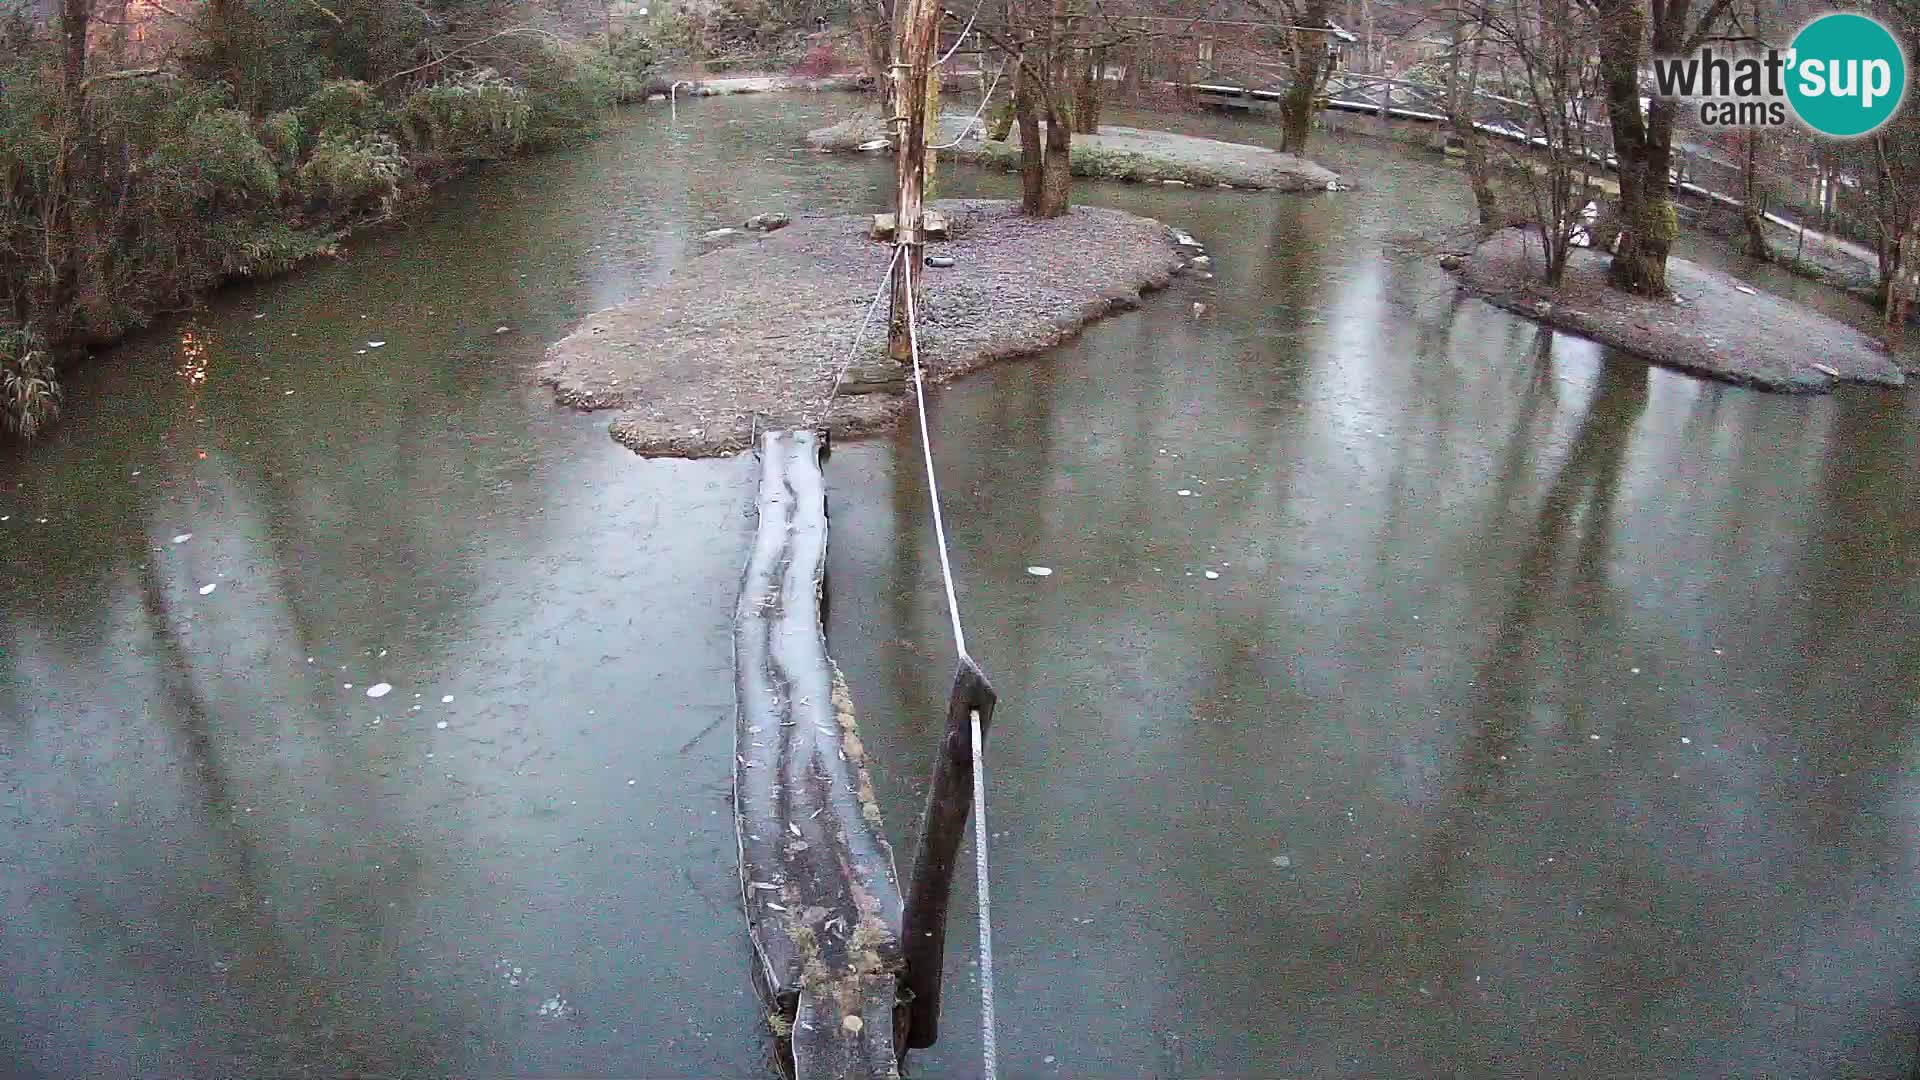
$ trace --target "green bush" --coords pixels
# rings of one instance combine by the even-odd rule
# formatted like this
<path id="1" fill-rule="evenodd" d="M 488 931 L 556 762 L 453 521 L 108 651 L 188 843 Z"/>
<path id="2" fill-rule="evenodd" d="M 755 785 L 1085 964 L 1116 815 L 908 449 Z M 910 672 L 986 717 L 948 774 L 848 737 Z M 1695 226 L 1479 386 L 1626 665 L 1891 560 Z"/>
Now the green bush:
<path id="1" fill-rule="evenodd" d="M 23 56 L 0 62 L 0 311 L 23 306 L 31 308 L 49 284 L 46 263 L 40 256 L 46 188 L 50 184 L 59 149 L 51 120 L 54 87 L 44 68 L 36 68 L 33 57 Z M 38 318 L 36 310 L 27 317 Z"/>
<path id="2" fill-rule="evenodd" d="M 598 42 L 595 50 L 610 73 L 613 100 L 618 103 L 643 100 L 649 93 L 666 90 L 658 74 L 658 59 L 653 41 L 637 33 L 626 33 Z"/>
<path id="3" fill-rule="evenodd" d="M 322 138 L 298 173 L 297 188 L 308 199 L 324 204 L 343 214 L 377 208 L 381 214 L 389 213 L 400 195 L 401 184 L 410 174 L 409 165 L 396 141 L 389 135 L 379 133 L 350 136 L 330 133 Z"/>
<path id="4" fill-rule="evenodd" d="M 602 125 L 612 104 L 664 88 L 655 75 L 657 37 L 630 33 L 571 44 L 534 33 L 484 36 L 504 16 L 492 0 L 438 0 L 392 6 L 379 0 L 326 0 L 319 5 L 242 0 L 220 41 L 186 28 L 164 72 L 99 82 L 87 90 L 85 134 L 64 148 L 77 162 L 64 191 L 54 190 L 64 125 L 55 42 L 42 26 L 12 25 L 0 11 L 0 433 L 33 434 L 55 420 L 60 405 L 54 360 L 79 347 L 105 343 L 233 277 L 273 275 L 333 248 L 348 223 L 384 215 L 438 166 L 504 157 L 588 134 Z M 394 78 L 402 71 L 437 82 L 422 86 Z M 71 296 L 63 287 L 66 267 L 77 270 Z M 485 41 L 484 48 L 460 52 L 460 41 Z M 434 55 L 447 62 L 422 70 L 422 60 Z"/>
<path id="5" fill-rule="evenodd" d="M 613 36 L 606 44 L 606 51 L 613 67 L 618 72 L 641 78 L 653 72 L 658 62 L 658 53 L 650 37 L 634 32 L 628 32 Z"/>
<path id="6" fill-rule="evenodd" d="M 235 109 L 217 109 L 174 119 L 147 160 L 146 172 L 173 190 L 177 198 L 203 207 L 247 205 L 272 198 L 277 192 L 280 180 L 272 157 L 255 134 L 248 116 Z"/>
<path id="7" fill-rule="evenodd" d="M 337 254 L 341 234 L 327 229 L 300 228 L 278 216 L 263 214 L 252 218 L 225 221 L 209 231 L 209 254 L 223 276 L 270 277 L 285 273 L 301 262 L 316 256 Z"/>
<path id="8" fill-rule="evenodd" d="M 385 118 L 385 110 L 371 88 L 365 82 L 348 79 L 325 83 L 300 106 L 299 113 L 303 129 L 318 140 L 335 135 L 349 136 L 381 129 Z"/>
<path id="9" fill-rule="evenodd" d="M 524 78 L 531 108 L 526 143 L 530 148 L 544 148 L 574 139 L 596 130 L 618 98 L 619 81 L 602 54 L 548 46 L 541 49 L 538 63 L 531 65 Z"/>
<path id="10" fill-rule="evenodd" d="M 503 158 L 517 151 L 525 140 L 532 109 L 526 91 L 501 79 L 491 68 L 458 79 L 445 81 L 412 92 L 398 111 L 398 125 L 407 150 L 466 160 Z"/>
<path id="11" fill-rule="evenodd" d="M 29 439 L 58 418 L 62 391 L 56 379 L 52 354 L 31 330 L 0 327 L 0 429 Z"/>
<path id="12" fill-rule="evenodd" d="M 307 133 L 297 110 L 288 109 L 272 114 L 261 125 L 260 140 L 280 172 L 289 175 L 294 173 L 307 146 Z"/>
<path id="13" fill-rule="evenodd" d="M 649 37 L 653 45 L 663 52 L 679 55 L 688 55 L 697 52 L 701 34 L 701 24 L 675 5 L 662 5 L 665 9 L 649 17 Z"/>

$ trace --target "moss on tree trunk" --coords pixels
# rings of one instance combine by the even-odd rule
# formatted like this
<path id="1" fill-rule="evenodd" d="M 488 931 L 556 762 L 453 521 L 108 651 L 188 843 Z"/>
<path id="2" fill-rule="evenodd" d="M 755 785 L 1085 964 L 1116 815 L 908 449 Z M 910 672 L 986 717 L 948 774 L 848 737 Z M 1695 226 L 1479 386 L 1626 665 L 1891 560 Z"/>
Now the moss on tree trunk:
<path id="1" fill-rule="evenodd" d="M 1036 217 L 1043 216 L 1043 169 L 1045 148 L 1042 141 L 1036 89 L 1032 84 L 1032 75 L 1024 61 L 1017 65 L 1014 95 L 1014 112 L 1020 132 L 1020 146 L 1023 214 Z"/>
<path id="2" fill-rule="evenodd" d="M 1067 214 L 1071 204 L 1071 124 L 1051 121 L 1046 127 L 1046 143 L 1043 163 L 1040 207 L 1037 216 L 1051 218 Z"/>
<path id="3" fill-rule="evenodd" d="M 1076 89 L 1073 117 L 1075 132 L 1085 134 L 1096 134 L 1099 128 L 1106 67 L 1105 46 L 1097 46 L 1086 50 Z"/>
<path id="4" fill-rule="evenodd" d="M 1298 155 L 1305 154 L 1328 57 L 1326 34 L 1321 30 L 1328 21 L 1330 0 L 1307 0 L 1300 10 L 1300 23 L 1288 31 L 1293 70 L 1290 83 L 1282 101 L 1282 150 Z"/>

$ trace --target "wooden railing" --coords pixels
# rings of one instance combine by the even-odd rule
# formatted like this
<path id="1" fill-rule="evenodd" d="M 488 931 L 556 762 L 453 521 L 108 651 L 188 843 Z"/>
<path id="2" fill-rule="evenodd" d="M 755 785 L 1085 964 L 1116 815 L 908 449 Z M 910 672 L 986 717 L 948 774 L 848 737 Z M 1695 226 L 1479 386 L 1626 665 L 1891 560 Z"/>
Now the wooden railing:
<path id="1" fill-rule="evenodd" d="M 1383 76 L 1342 70 L 1330 74 L 1321 98 L 1326 108 L 1403 121 L 1442 124 L 1448 120 L 1443 87 Z M 1287 65 L 1244 60 L 1212 69 L 1183 87 L 1204 102 L 1229 105 L 1262 101 L 1278 103 L 1292 76 Z M 1731 193 L 1745 188 L 1741 169 L 1706 150 L 1676 147 L 1671 183 L 1679 193 L 1722 206 L 1741 208 L 1745 200 Z M 1542 149 L 1548 145 L 1549 134 L 1537 125 L 1532 104 L 1477 88 L 1470 109 L 1476 129 L 1487 136 Z M 1612 152 L 1612 134 L 1601 102 L 1585 101 L 1574 104 L 1587 158 L 1595 167 L 1613 172 L 1618 166 Z M 1807 182 L 1801 174 L 1762 163 L 1762 183 L 1775 192 L 1794 192 Z M 1770 211 L 1765 217 L 1786 229 L 1802 227 L 1793 217 Z M 1857 259 L 1872 255 L 1864 249 L 1853 253 Z M 1805 207 L 1792 203 L 1791 210 L 1804 211 Z"/>

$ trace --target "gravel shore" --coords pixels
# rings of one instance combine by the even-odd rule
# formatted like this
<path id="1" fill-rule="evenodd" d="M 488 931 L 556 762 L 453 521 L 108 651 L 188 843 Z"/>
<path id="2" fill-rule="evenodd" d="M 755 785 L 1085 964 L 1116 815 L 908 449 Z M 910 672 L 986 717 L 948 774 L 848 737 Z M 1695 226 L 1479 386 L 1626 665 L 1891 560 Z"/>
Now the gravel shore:
<path id="1" fill-rule="evenodd" d="M 833 397 L 835 378 L 849 358 L 849 346 L 881 283 L 892 248 L 868 239 L 869 216 L 800 219 L 786 229 L 698 256 L 644 294 L 588 317 L 575 332 L 549 348 L 539 376 L 562 404 L 589 410 L 619 410 L 609 430 L 618 441 L 647 456 L 709 457 L 746 450 L 756 428 L 812 425 L 843 436 L 871 432 L 894 423 L 911 402 L 900 392 Z M 1017 204 L 997 201 L 944 201 L 933 204 L 953 222 L 953 239 L 928 245 L 929 254 L 953 258 L 950 268 L 924 267 L 919 305 L 923 361 L 937 383 L 1003 358 L 1034 354 L 1066 338 L 1102 314 L 1137 305 L 1144 292 L 1164 287 L 1185 262 L 1166 225 L 1111 209 L 1078 207 L 1062 218 L 1039 222 L 1019 216 Z M 884 299 L 853 362 L 856 368 L 886 359 Z"/>
<path id="2" fill-rule="evenodd" d="M 1728 382 L 1776 392 L 1823 393 L 1842 381 L 1899 388 L 1904 374 L 1878 342 L 1860 331 L 1792 301 L 1753 289 L 1728 274 L 1675 257 L 1668 260 L 1668 283 L 1675 299 L 1643 299 L 1610 287 L 1605 280 L 1609 255 L 1584 248 L 1573 250 L 1560 289 L 1548 289 L 1540 280 L 1542 257 L 1538 240 L 1518 229 L 1506 229 L 1481 244 L 1470 256 L 1454 256 L 1443 260 L 1471 291 L 1498 305 L 1665 366 Z"/>
<path id="3" fill-rule="evenodd" d="M 1175 183 L 1198 187 L 1230 187 L 1256 190 L 1323 191 L 1339 185 L 1338 175 L 1312 161 L 1263 147 L 1113 125 L 1102 125 L 1099 134 L 1074 134 L 1070 156 L 1071 170 L 1075 176 L 1128 182 Z M 956 160 L 1011 171 L 1019 168 L 1020 144 L 1017 129 L 1004 143 L 986 140 L 978 123 L 969 126 L 970 115 L 949 113 L 942 116 L 936 142 L 958 144 L 940 153 Z M 808 142 L 818 150 L 853 151 L 889 136 L 876 110 L 868 107 L 836 124 L 809 132 Z"/>

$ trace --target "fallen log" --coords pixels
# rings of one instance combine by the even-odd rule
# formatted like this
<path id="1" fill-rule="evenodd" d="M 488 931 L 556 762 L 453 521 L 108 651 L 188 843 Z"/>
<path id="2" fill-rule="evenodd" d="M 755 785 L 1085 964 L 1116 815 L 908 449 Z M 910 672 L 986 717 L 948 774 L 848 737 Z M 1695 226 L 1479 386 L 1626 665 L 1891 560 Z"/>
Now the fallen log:
<path id="1" fill-rule="evenodd" d="M 757 525 L 737 604 L 735 635 L 737 697 L 734 784 L 743 904 L 782 1064 L 796 1078 L 896 1078 L 905 1019 L 899 988 L 903 962 L 898 933 L 902 902 L 892 849 L 886 840 L 845 680 L 827 655 L 820 612 L 828 533 L 821 463 L 825 440 L 814 431 L 768 431 L 760 441 Z"/>

